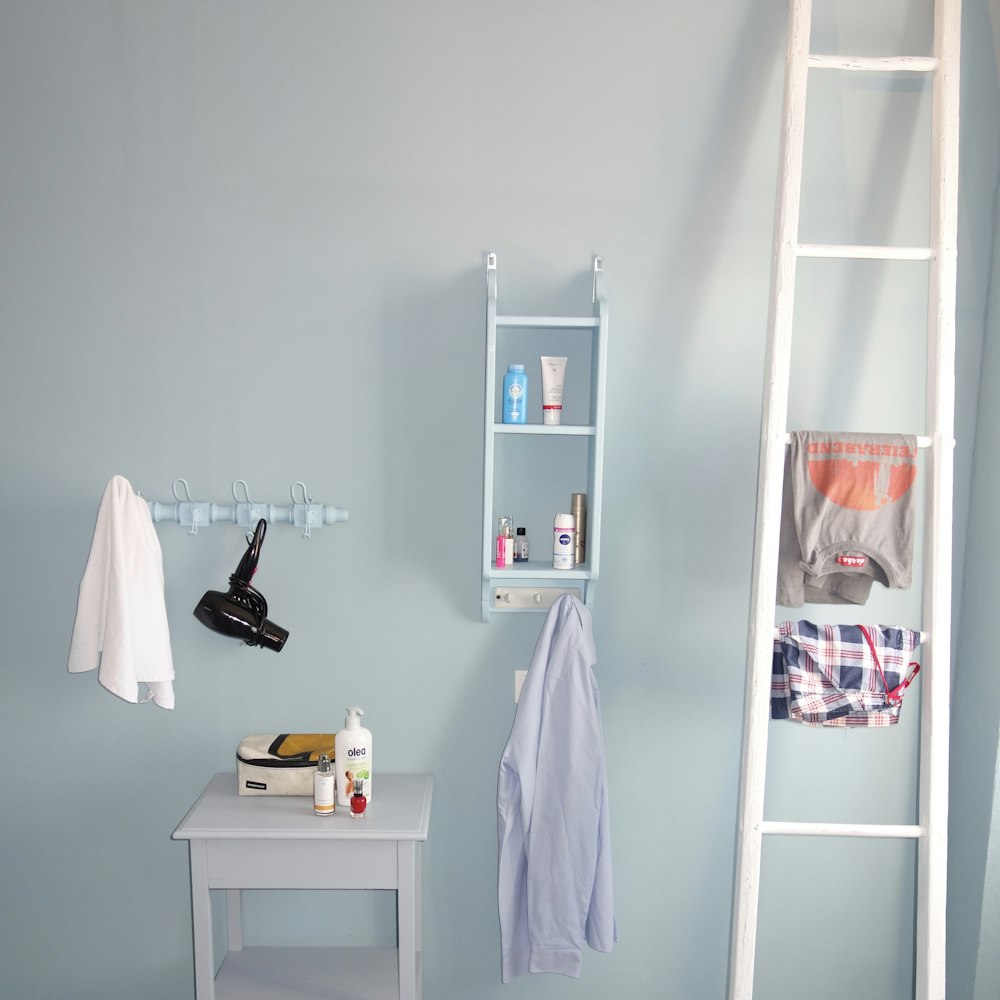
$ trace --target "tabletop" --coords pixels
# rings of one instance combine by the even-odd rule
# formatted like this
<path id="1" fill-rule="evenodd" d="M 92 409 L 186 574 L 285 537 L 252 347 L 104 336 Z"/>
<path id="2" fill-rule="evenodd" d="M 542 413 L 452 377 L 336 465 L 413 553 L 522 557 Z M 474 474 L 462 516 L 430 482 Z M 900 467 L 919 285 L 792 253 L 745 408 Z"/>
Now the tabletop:
<path id="1" fill-rule="evenodd" d="M 373 799 L 362 818 L 352 819 L 348 808 L 339 805 L 332 816 L 318 816 L 313 812 L 311 796 L 239 796 L 236 772 L 220 772 L 214 776 L 172 835 L 175 840 L 216 839 L 390 840 L 427 840 L 433 780 L 429 774 L 375 774 L 373 784 Z"/>

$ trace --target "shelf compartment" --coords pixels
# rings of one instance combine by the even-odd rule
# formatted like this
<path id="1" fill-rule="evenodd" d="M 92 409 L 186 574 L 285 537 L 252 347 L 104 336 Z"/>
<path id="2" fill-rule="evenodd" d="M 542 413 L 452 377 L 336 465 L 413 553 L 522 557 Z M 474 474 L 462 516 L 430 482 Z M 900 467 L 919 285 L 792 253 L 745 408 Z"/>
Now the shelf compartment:
<path id="1" fill-rule="evenodd" d="M 395 948 L 361 947 L 334 948 L 312 947 L 267 947 L 255 946 L 229 952 L 223 962 L 215 982 L 215 1000 L 289 1000 L 306 996 L 325 997 L 335 1000 L 393 1000 L 399 996 L 398 953 Z M 418 984 L 421 980 L 419 969 L 421 957 L 418 952 Z"/>

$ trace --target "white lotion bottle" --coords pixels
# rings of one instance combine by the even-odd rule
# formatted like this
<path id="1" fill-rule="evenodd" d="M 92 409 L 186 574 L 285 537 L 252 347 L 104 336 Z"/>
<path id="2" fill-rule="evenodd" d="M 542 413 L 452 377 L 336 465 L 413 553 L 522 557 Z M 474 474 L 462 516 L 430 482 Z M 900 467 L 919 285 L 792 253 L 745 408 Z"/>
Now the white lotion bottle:
<path id="1" fill-rule="evenodd" d="M 372 735 L 370 730 L 361 726 L 360 718 L 364 713 L 360 708 L 353 706 L 348 708 L 344 727 L 335 735 L 335 751 L 337 804 L 350 810 L 350 801 L 354 791 L 354 780 L 362 779 L 365 798 L 369 804 L 372 798 Z"/>

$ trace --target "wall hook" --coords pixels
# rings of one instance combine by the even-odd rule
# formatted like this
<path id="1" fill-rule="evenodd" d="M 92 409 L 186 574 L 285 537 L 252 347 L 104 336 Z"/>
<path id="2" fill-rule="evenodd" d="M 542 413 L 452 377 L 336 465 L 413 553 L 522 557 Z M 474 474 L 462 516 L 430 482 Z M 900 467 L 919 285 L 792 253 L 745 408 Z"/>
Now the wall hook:
<path id="1" fill-rule="evenodd" d="M 175 499 L 179 502 L 193 502 L 188 484 L 186 480 L 182 478 L 176 478 L 172 484 L 172 492 Z M 178 484 L 182 484 L 183 488 L 184 496 L 181 496 L 178 491 Z"/>
<path id="2" fill-rule="evenodd" d="M 254 528 L 261 517 L 271 523 L 277 518 L 274 509 L 268 509 L 268 505 L 256 503 L 250 499 L 248 486 L 245 480 L 237 479 L 232 484 L 232 494 L 235 501 L 234 519 L 238 525 L 248 529 Z M 240 491 L 236 487 L 241 487 Z"/>
<path id="3" fill-rule="evenodd" d="M 190 526 L 189 534 L 197 537 L 199 525 L 211 523 L 211 504 L 204 502 L 197 502 L 193 500 L 187 480 L 178 477 L 172 484 L 172 492 L 175 499 L 178 503 L 178 519 L 182 525 Z M 179 486 L 183 487 L 183 496 L 178 492 Z"/>
<path id="4" fill-rule="evenodd" d="M 321 505 L 312 504 L 313 498 L 308 492 L 303 481 L 296 481 L 291 484 L 290 491 L 292 502 L 292 510 L 293 522 L 297 527 L 304 528 L 302 537 L 308 540 L 311 536 L 311 531 L 314 524 L 322 524 L 323 510 Z M 296 494 L 296 487 L 301 488 L 301 500 Z"/>

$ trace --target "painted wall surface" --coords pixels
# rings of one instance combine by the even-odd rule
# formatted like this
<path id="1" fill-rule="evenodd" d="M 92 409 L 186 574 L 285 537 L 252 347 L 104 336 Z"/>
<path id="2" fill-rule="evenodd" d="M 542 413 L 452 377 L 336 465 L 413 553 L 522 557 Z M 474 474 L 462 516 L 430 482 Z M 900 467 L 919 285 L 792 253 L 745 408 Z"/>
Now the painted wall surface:
<path id="1" fill-rule="evenodd" d="M 1000 108 L 997 55 L 1000 50 L 1000 9 L 994 2 L 991 16 L 982 7 L 967 10 L 963 43 L 968 54 L 963 75 L 963 177 L 968 227 L 962 274 L 967 309 L 978 303 L 983 312 L 984 338 L 960 618 L 959 649 L 953 676 L 951 811 L 949 850 L 949 998 L 982 1000 L 1000 994 L 1000 974 L 995 945 L 1000 929 L 1000 803 L 997 797 L 996 770 L 1000 732 L 1000 684 L 995 667 L 994 628 L 1000 541 L 995 510 L 1000 473 L 995 442 L 1000 422 L 996 391 L 1000 376 L 997 329 L 1000 312 L 1000 259 L 995 251 L 998 215 L 997 191 L 1000 180 L 1000 138 L 995 127 Z M 977 201 L 983 207 L 977 214 L 970 209 Z M 975 284 L 983 291 L 969 294 Z"/>
<path id="2" fill-rule="evenodd" d="M 187 849 L 169 836 L 213 772 L 233 769 L 236 744 L 247 732 L 336 730 L 347 704 L 362 705 L 375 739 L 375 771 L 432 771 L 437 782 L 424 873 L 425 995 L 441 1000 L 501 997 L 722 997 L 726 982 L 760 407 L 786 19 L 784 2 L 469 4 L 138 0 L 0 0 L 0 367 L 3 677 L 0 995 L 25 998 L 192 997 L 193 981 Z M 496 773 L 513 716 L 513 670 L 526 668 L 542 619 L 525 614 L 478 620 L 486 250 L 498 251 L 501 309 L 516 313 L 588 313 L 590 254 L 604 253 L 611 314 L 602 567 L 594 624 L 608 761 L 620 944 L 611 955 L 586 954 L 580 983 L 545 975 L 500 988 L 496 888 Z M 76 602 L 102 488 L 118 472 L 150 499 L 169 500 L 171 481 L 184 476 L 197 498 L 225 502 L 239 477 L 258 500 L 282 503 L 298 479 L 318 501 L 350 508 L 350 521 L 302 537 L 289 527 L 269 530 L 256 580 L 291 639 L 278 656 L 210 635 L 189 613 L 203 590 L 223 586 L 246 545 L 239 528 L 159 526 L 176 675 L 176 710 L 126 704 L 65 667 Z M 909 997 L 912 987 L 909 849 L 780 847 L 766 856 L 758 984 L 773 999 L 838 996 Z M 842 265 L 825 274 L 805 266 L 791 425 L 920 432 L 926 275 L 905 265 Z M 915 83 L 820 85 L 809 134 L 804 238 L 910 243 L 926 239 L 928 92 Z M 910 822 L 915 802 L 915 702 L 892 734 L 814 734 L 775 725 L 768 809 L 774 816 Z M 383 895 L 251 893 L 245 906 L 248 944 L 393 941 L 391 901 Z M 816 38 L 843 51 L 927 51 L 928 16 L 906 0 L 873 4 L 818 4 Z M 964 513 L 986 289 L 963 285 L 959 492 Z M 865 614 L 919 626 L 917 594 L 879 594 Z M 834 949 L 848 949 L 852 967 L 816 982 L 813 970 Z M 881 944 L 868 955 L 857 950 L 859 901 Z M 857 789 L 875 753 L 892 779 Z M 988 239 L 981 204 L 969 204 L 975 241 Z M 825 932 L 791 947 L 788 933 L 810 923 Z M 545 460 L 533 456 L 521 474 L 541 478 Z"/>

